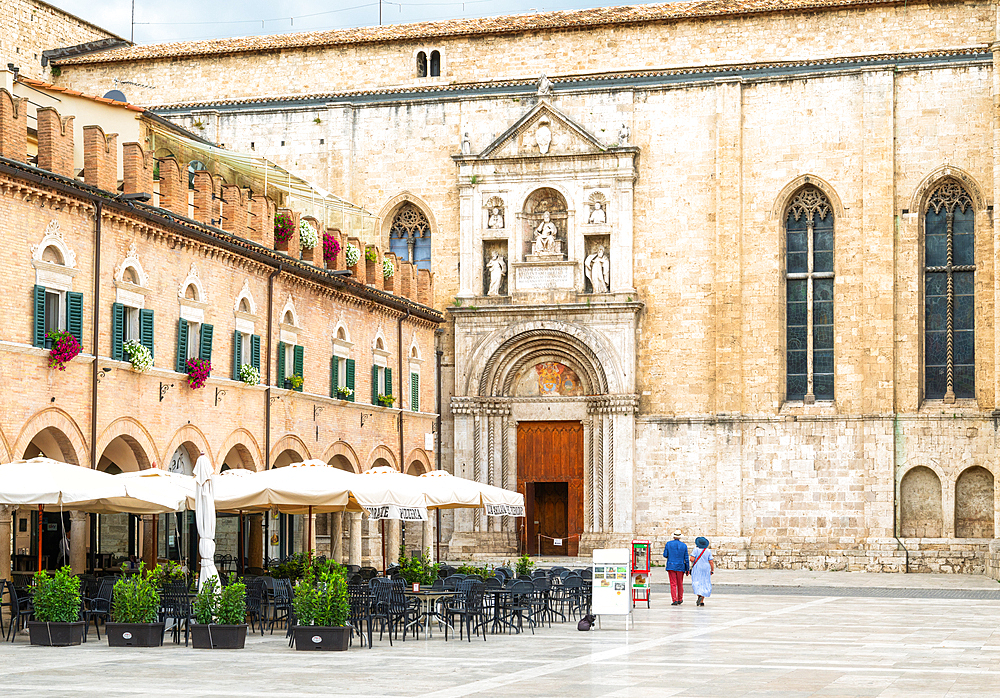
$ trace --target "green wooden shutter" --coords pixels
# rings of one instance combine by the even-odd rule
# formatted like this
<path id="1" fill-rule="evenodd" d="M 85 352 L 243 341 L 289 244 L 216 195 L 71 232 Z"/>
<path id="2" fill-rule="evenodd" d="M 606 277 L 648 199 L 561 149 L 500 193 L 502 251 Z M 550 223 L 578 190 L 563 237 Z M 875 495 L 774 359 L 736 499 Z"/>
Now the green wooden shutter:
<path id="1" fill-rule="evenodd" d="M 372 404 L 378 404 L 378 366 L 373 364 L 372 369 Z"/>
<path id="2" fill-rule="evenodd" d="M 233 351 L 232 380 L 240 380 L 240 367 L 242 352 L 242 335 L 238 330 L 234 330 Z"/>
<path id="3" fill-rule="evenodd" d="M 123 345 L 124 323 L 124 306 L 117 302 L 112 304 L 112 321 L 111 344 L 111 359 L 118 361 L 124 361 Z"/>
<path id="4" fill-rule="evenodd" d="M 337 393 L 338 383 L 338 357 L 334 354 L 331 359 L 330 391 L 330 396 L 334 398 L 338 397 Z"/>
<path id="5" fill-rule="evenodd" d="M 34 306 L 33 346 L 44 348 L 46 339 L 45 334 L 45 288 L 36 284 L 33 290 Z"/>
<path id="6" fill-rule="evenodd" d="M 389 396 L 393 395 L 392 388 L 392 372 L 390 368 L 385 368 L 385 395 Z"/>
<path id="7" fill-rule="evenodd" d="M 251 340 L 251 360 L 252 364 L 257 370 L 259 372 L 261 367 L 260 354 L 261 337 L 257 335 L 252 335 Z"/>
<path id="8" fill-rule="evenodd" d="M 189 327 L 187 320 L 180 318 L 178 325 L 178 338 L 177 343 L 176 372 L 187 373 L 187 354 Z"/>
<path id="9" fill-rule="evenodd" d="M 354 389 L 355 391 L 355 361 L 352 359 L 347 359 L 346 364 L 346 386 L 352 390 L 352 394 L 348 398 L 349 401 L 354 402 L 355 398 Z"/>
<path id="10" fill-rule="evenodd" d="M 199 353 L 199 358 L 203 361 L 211 363 L 213 338 L 213 333 L 214 329 L 212 325 L 206 324 L 202 324 L 201 329 Z"/>
<path id="11" fill-rule="evenodd" d="M 277 364 L 277 376 L 276 385 L 281 388 L 285 388 L 285 343 L 279 341 L 278 345 Z"/>
<path id="12" fill-rule="evenodd" d="M 140 343 L 149 351 L 151 356 L 154 356 L 154 311 L 151 309 L 139 309 L 139 325 Z"/>
<path id="13" fill-rule="evenodd" d="M 420 412 L 419 389 L 419 373 L 411 372 L 410 390 L 411 392 L 411 410 L 415 412 Z"/>
<path id="14" fill-rule="evenodd" d="M 294 375 L 304 378 L 304 347 L 296 344 L 293 348 L 293 365 Z M 304 386 L 304 381 L 298 388 L 294 389 L 299 392 L 303 392 Z"/>
<path id="15" fill-rule="evenodd" d="M 67 312 L 66 325 L 68 333 L 75 337 L 80 344 L 83 345 L 83 318 L 82 314 L 83 298 L 83 293 L 69 291 L 66 294 Z"/>

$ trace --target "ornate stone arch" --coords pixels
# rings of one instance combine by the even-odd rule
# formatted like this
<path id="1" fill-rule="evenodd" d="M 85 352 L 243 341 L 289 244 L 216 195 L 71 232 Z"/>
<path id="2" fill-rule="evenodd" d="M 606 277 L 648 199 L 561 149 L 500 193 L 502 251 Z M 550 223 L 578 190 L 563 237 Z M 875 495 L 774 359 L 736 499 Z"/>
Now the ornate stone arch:
<path id="1" fill-rule="evenodd" d="M 295 305 L 294 300 L 290 294 L 289 295 L 279 315 L 279 324 L 288 324 L 284 322 L 286 315 L 290 313 L 293 321 L 291 326 L 298 328 L 302 327 L 299 323 L 299 317 Z"/>
<path id="2" fill-rule="evenodd" d="M 332 462 L 336 456 L 341 456 L 349 461 L 355 473 L 361 473 L 361 462 L 356 452 L 350 445 L 343 441 L 337 441 L 330 446 L 324 454 L 323 460 L 328 463 Z"/>
<path id="3" fill-rule="evenodd" d="M 190 442 L 208 457 L 214 468 L 216 467 L 216 459 L 209 445 L 208 440 L 204 433 L 198 427 L 188 424 L 179 428 L 171 439 L 167 448 L 161 453 L 161 463 L 168 463 L 178 447 L 186 442 Z M 198 454 L 188 454 L 192 456 L 192 464 Z"/>
<path id="4" fill-rule="evenodd" d="M 44 430 L 51 428 L 67 462 L 77 465 L 90 466 L 90 452 L 83 432 L 69 414 L 57 407 L 48 407 L 36 413 L 25 423 L 16 439 L 12 454 L 13 458 L 21 458 L 34 437 Z"/>
<path id="5" fill-rule="evenodd" d="M 371 469 L 376 460 L 380 458 L 386 460 L 395 470 L 400 471 L 398 460 L 393 452 L 387 447 L 383 445 L 379 445 L 372 450 L 367 459 L 367 463 L 366 470 Z"/>
<path id="6" fill-rule="evenodd" d="M 794 196 L 805 186 L 813 186 L 820 190 L 828 199 L 832 207 L 835 221 L 839 221 L 844 215 L 844 208 L 840 198 L 832 185 L 823 179 L 813 174 L 804 174 L 797 177 L 787 184 L 776 197 L 770 213 L 770 219 L 780 222 L 784 221 L 787 209 Z"/>
<path id="7" fill-rule="evenodd" d="M 141 470 L 158 466 L 157 461 L 158 452 L 151 434 L 135 418 L 125 416 L 115 420 L 105 428 L 99 436 L 97 442 L 97 448 L 98 460 L 112 442 L 120 437 L 131 449 Z"/>
<path id="8" fill-rule="evenodd" d="M 311 460 L 312 456 L 308 448 L 302 439 L 294 434 L 286 434 L 276 441 L 272 446 L 268 462 L 270 465 L 284 450 L 293 450 L 301 454 L 304 460 Z"/>
<path id="9" fill-rule="evenodd" d="M 412 465 L 415 463 L 419 464 L 422 468 L 424 472 L 428 472 L 434 469 L 430 458 L 425 450 L 420 448 L 415 448 L 410 452 L 406 458 L 404 473 Z"/>
<path id="10" fill-rule="evenodd" d="M 257 306 L 249 286 L 249 280 L 245 280 L 243 285 L 235 300 L 234 307 L 234 312 L 241 312 L 240 310 L 241 302 L 246 299 L 251 315 L 257 315 Z"/>
<path id="11" fill-rule="evenodd" d="M 910 200 L 909 209 L 911 213 L 922 213 L 926 207 L 927 201 L 933 192 L 942 181 L 948 179 L 953 179 L 962 185 L 971 198 L 976 212 L 980 213 L 984 212 L 988 203 L 983 188 L 973 176 L 962 168 L 946 164 L 935 169 L 925 177 L 915 189 Z"/>
<path id="12" fill-rule="evenodd" d="M 179 291 L 178 295 L 180 299 L 186 299 L 186 292 L 189 286 L 193 286 L 196 291 L 197 297 L 193 300 L 200 303 L 208 303 L 208 296 L 204 286 L 199 276 L 194 263 L 192 263 L 188 273 L 179 286 Z"/>
<path id="13" fill-rule="evenodd" d="M 76 268 L 76 254 L 68 247 L 58 221 L 53 219 L 48 224 L 39 243 L 30 246 L 33 262 L 45 262 L 43 256 L 46 249 L 53 247 L 58 251 L 62 261 L 57 265 L 69 268 Z"/>
<path id="14" fill-rule="evenodd" d="M 585 384 L 588 394 L 619 394 L 631 391 L 626 385 L 626 377 L 616 353 L 602 337 L 580 326 L 560 321 L 546 320 L 510 325 L 488 337 L 476 351 L 471 360 L 465 395 L 476 396 L 504 395 L 518 369 L 534 358 L 550 356 L 562 362 L 569 361 Z"/>
<path id="15" fill-rule="evenodd" d="M 439 229 L 429 203 L 421 197 L 409 191 L 404 190 L 387 201 L 380 210 L 377 217 L 380 239 L 386 249 L 389 249 L 389 242 L 390 230 L 396 214 L 403 206 L 409 203 L 417 207 L 424 214 L 430 227 L 432 239 Z"/>
<path id="16" fill-rule="evenodd" d="M 511 204 L 509 212 L 513 215 L 523 213 L 528 200 L 538 192 L 544 189 L 551 189 L 557 192 L 563 199 L 566 205 L 566 210 L 567 214 L 571 213 L 574 209 L 574 198 L 571 192 L 562 183 L 558 182 L 545 181 L 524 189 Z"/>
<path id="17" fill-rule="evenodd" d="M 234 447 L 240 446 L 245 453 L 239 453 L 244 464 L 244 469 L 255 471 L 260 471 L 263 467 L 263 458 L 262 449 L 250 431 L 241 427 L 233 431 L 226 439 L 218 451 L 220 458 L 224 459 Z M 217 467 L 222 467 L 220 462 Z"/>
<path id="18" fill-rule="evenodd" d="M 119 283 L 127 282 L 124 277 L 126 273 L 130 268 L 134 271 L 137 281 L 136 285 L 144 288 L 148 288 L 148 277 L 139 260 L 134 241 L 129 247 L 124 258 L 114 270 L 114 280 Z"/>

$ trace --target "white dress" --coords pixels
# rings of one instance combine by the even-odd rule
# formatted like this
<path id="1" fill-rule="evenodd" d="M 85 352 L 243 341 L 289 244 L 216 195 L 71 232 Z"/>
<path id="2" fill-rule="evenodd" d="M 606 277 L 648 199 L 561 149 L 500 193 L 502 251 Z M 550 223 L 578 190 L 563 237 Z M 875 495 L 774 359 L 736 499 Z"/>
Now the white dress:
<path id="1" fill-rule="evenodd" d="M 712 583 L 711 582 L 711 568 L 710 561 L 714 558 L 711 549 L 705 549 L 702 555 L 702 549 L 696 548 L 692 556 L 698 560 L 691 570 L 691 584 L 693 592 L 698 596 L 709 597 L 711 594 Z"/>

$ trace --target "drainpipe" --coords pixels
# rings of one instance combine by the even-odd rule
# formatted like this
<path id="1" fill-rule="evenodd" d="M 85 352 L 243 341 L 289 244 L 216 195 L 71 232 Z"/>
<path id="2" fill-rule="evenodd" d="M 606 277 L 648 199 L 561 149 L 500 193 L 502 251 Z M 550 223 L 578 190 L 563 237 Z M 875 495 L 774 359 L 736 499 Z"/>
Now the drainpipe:
<path id="1" fill-rule="evenodd" d="M 91 423 L 90 454 L 90 468 L 95 471 L 98 467 L 98 455 L 96 450 L 98 407 L 98 389 L 99 357 L 98 346 L 99 336 L 101 253 L 101 242 L 103 203 L 99 198 L 94 201 L 95 207 L 94 278 L 93 305 L 93 323 L 92 352 L 94 357 L 92 367 Z M 96 522 L 92 516 L 91 521 L 90 569 L 94 569 L 96 558 Z M 38 544 L 41 546 L 41 537 Z"/>
<path id="2" fill-rule="evenodd" d="M 441 471 L 442 451 L 442 437 L 441 433 L 442 423 L 442 395 L 441 391 L 442 383 L 441 375 L 442 371 L 442 363 L 443 351 L 436 348 L 436 413 L 437 439 L 435 446 L 436 469 Z M 440 533 L 441 525 L 441 514 L 440 509 L 436 509 L 435 542 L 436 549 L 435 560 L 440 562 L 440 553 L 441 537 Z M 436 330 L 435 334 L 439 337 L 441 332 L 440 330 Z"/>
<path id="3" fill-rule="evenodd" d="M 897 382 L 894 376 L 893 385 L 893 473 L 893 520 L 894 537 L 899 547 L 903 549 L 905 557 L 905 572 L 910 573 L 908 550 L 899 538 L 899 527 L 900 513 L 898 507 L 898 494 L 899 484 L 897 477 L 900 451 L 902 444 L 900 429 L 897 398 Z M 900 231 L 900 218 L 897 214 L 894 218 L 894 226 L 897 245 Z M 897 294 L 894 290 L 893 297 L 893 317 L 896 318 L 896 302 Z M 895 372 L 896 361 L 895 342 L 894 338 L 893 367 Z M 896 276 L 896 262 L 894 253 L 894 279 Z"/>
<path id="4" fill-rule="evenodd" d="M 397 370 L 399 377 L 399 388 L 398 395 L 400 403 L 399 422 L 400 472 L 405 473 L 405 464 L 403 420 L 403 404 L 402 400 L 403 392 L 403 361 L 402 322 L 410 317 L 410 311 L 407 307 L 406 315 L 398 317 L 397 340 L 398 347 L 397 354 Z"/>
<path id="5" fill-rule="evenodd" d="M 270 469 L 270 425 L 271 417 L 270 413 L 271 397 L 271 354 L 273 311 L 273 285 L 275 277 L 283 271 L 280 263 L 268 277 L 267 316 L 267 327 L 265 365 L 266 363 L 265 414 L 264 454 L 265 462 L 265 470 Z M 269 523 L 270 517 L 269 512 L 265 512 L 263 517 L 264 521 L 264 527 L 262 545 L 262 556 L 265 567 L 268 557 L 267 548 L 269 544 Z"/>

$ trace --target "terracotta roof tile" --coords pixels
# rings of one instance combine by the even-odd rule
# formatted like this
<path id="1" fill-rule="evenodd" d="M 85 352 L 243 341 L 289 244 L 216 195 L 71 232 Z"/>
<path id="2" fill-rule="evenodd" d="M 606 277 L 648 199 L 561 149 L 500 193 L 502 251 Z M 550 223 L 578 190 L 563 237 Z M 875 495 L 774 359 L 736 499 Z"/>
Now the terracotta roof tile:
<path id="1" fill-rule="evenodd" d="M 502 34 L 555 29 L 581 29 L 593 27 L 733 15 L 832 9 L 859 6 L 903 4 L 903 0 L 695 0 L 691 2 L 677 2 L 501 16 L 489 18 L 461 19 L 336 30 L 132 46 L 52 61 L 61 65 L 70 65 L 143 60 L 172 57 L 213 55 L 350 44 L 390 42 L 442 37 Z"/>
<path id="2" fill-rule="evenodd" d="M 17 81 L 28 86 L 53 92 L 58 92 L 70 96 L 76 96 L 93 101 L 115 106 L 119 106 L 129 110 L 142 113 L 147 111 L 145 108 L 125 102 L 85 94 L 81 92 L 64 87 L 58 86 L 35 79 L 19 76 Z"/>

